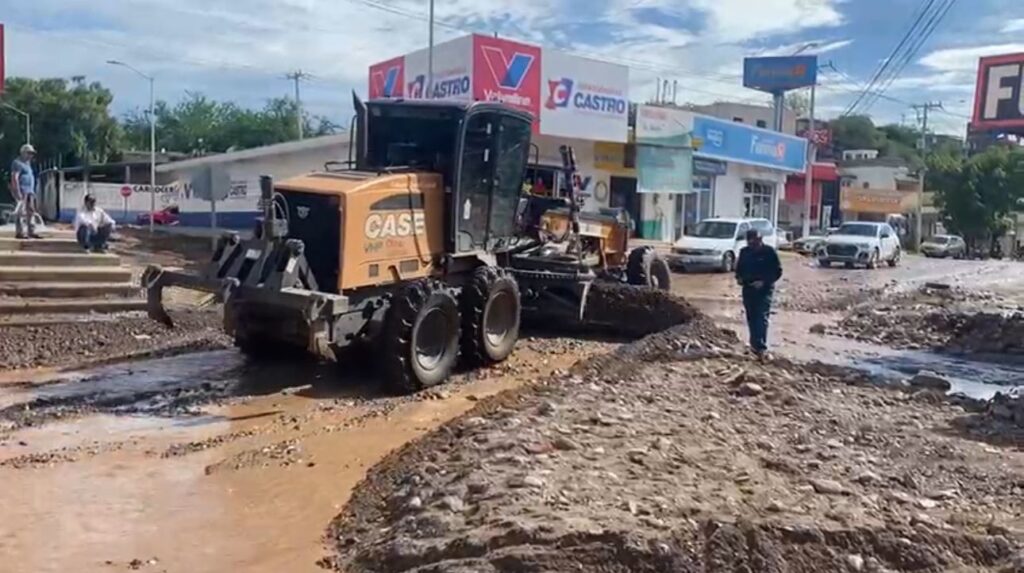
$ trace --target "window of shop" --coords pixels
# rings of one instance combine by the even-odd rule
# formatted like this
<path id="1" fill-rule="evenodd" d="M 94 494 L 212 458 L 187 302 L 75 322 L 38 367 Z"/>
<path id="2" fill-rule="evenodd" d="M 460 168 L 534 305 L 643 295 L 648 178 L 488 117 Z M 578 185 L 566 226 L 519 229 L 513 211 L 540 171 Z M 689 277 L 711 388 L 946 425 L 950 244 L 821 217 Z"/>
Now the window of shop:
<path id="1" fill-rule="evenodd" d="M 750 218 L 761 218 L 773 220 L 773 207 L 775 199 L 776 186 L 774 184 L 758 181 L 745 181 L 743 198 L 744 216 Z"/>
<path id="2" fill-rule="evenodd" d="M 526 168 L 525 184 L 533 194 L 547 196 L 554 196 L 556 189 L 556 182 L 558 179 L 558 169 L 553 167 L 531 165 Z"/>
<path id="3" fill-rule="evenodd" d="M 709 218 L 713 212 L 714 188 L 714 177 L 710 175 L 695 175 L 693 178 L 693 188 L 696 192 L 698 206 L 697 221 Z"/>

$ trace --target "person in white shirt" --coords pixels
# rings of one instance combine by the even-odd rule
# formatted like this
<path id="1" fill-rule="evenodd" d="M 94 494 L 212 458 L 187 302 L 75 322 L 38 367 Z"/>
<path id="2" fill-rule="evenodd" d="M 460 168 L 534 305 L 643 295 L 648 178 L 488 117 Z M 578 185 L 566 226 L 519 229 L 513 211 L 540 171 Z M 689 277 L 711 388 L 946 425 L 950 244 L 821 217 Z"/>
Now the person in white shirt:
<path id="1" fill-rule="evenodd" d="M 103 209 L 96 206 L 96 200 L 91 194 L 87 194 L 84 199 L 84 206 L 77 212 L 74 224 L 78 242 L 87 252 L 91 251 L 101 253 L 107 251 L 107 242 L 115 226 L 115 222 Z"/>

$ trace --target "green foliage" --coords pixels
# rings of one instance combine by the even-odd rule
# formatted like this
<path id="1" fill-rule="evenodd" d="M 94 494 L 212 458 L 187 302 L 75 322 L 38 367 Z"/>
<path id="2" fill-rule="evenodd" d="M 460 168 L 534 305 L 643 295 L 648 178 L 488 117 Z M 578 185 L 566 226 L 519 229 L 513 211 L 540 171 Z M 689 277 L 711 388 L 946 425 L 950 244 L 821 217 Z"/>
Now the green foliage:
<path id="1" fill-rule="evenodd" d="M 79 165 L 87 158 L 93 162 L 104 162 L 117 157 L 120 148 L 121 130 L 108 111 L 114 95 L 98 83 L 87 83 L 81 76 L 68 80 L 56 78 L 39 80 L 14 77 L 7 79 L 2 101 L 30 114 L 32 126 L 32 142 L 38 151 L 37 160 L 42 165 Z M 24 117 L 6 108 L 0 108 L 0 170 L 6 170 L 25 138 Z"/>
<path id="2" fill-rule="evenodd" d="M 838 156 L 844 151 L 854 149 L 880 149 L 884 140 L 884 135 L 879 132 L 870 118 L 866 116 L 857 116 L 853 115 L 839 118 L 831 121 L 830 126 L 833 136 L 833 143 Z"/>
<path id="3" fill-rule="evenodd" d="M 1006 230 L 1007 217 L 1024 203 L 1024 151 L 1010 149 L 1003 147 L 993 147 L 983 153 L 966 160 L 954 155 L 938 154 L 929 157 L 928 188 L 936 190 L 936 205 L 942 213 L 945 226 L 954 232 L 963 235 L 969 242 L 984 241 L 1001 236 Z"/>
<path id="4" fill-rule="evenodd" d="M 297 107 L 294 101 L 286 98 L 271 99 L 262 110 L 253 110 L 242 108 L 231 102 L 220 102 L 209 99 L 201 94 L 189 93 L 186 99 L 173 106 L 161 101 L 155 105 L 157 148 L 195 154 L 223 152 L 234 149 L 244 149 L 297 139 Z M 135 112 L 126 117 L 124 123 L 128 145 L 134 149 L 149 149 L 149 121 L 146 112 Z M 304 134 L 309 137 L 334 133 L 334 126 L 323 118 L 305 116 L 304 121 Z"/>

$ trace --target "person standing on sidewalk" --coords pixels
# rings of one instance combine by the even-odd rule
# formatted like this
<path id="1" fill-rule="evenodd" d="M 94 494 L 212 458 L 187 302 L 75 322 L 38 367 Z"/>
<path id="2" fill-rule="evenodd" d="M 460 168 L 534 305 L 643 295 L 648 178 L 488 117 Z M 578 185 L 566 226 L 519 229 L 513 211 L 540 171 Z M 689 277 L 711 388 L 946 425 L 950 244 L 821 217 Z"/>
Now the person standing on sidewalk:
<path id="1" fill-rule="evenodd" d="M 756 230 L 749 230 L 746 235 L 747 246 L 741 250 L 735 270 L 737 282 L 742 288 L 742 296 L 750 337 L 750 346 L 755 355 L 762 358 L 767 351 L 767 339 L 771 307 L 775 283 L 783 277 L 781 263 L 774 248 L 764 244 L 760 233 Z"/>
<path id="2" fill-rule="evenodd" d="M 25 143 L 20 149 L 19 157 L 12 162 L 11 171 L 11 191 L 15 199 L 19 204 L 16 210 L 16 236 L 21 239 L 28 238 L 40 238 L 35 232 L 34 221 L 37 206 L 36 199 L 36 184 L 35 175 L 31 164 L 36 152 L 31 144 Z M 27 235 L 24 229 L 27 225 Z"/>

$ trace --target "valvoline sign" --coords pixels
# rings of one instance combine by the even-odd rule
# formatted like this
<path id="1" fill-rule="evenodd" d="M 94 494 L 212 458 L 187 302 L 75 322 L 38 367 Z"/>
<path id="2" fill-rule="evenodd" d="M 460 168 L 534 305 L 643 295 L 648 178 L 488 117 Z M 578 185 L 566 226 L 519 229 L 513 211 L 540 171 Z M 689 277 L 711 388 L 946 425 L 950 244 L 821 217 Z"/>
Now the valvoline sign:
<path id="1" fill-rule="evenodd" d="M 369 98 L 374 99 L 403 97 L 405 57 L 403 56 L 372 65 L 369 70 Z"/>
<path id="2" fill-rule="evenodd" d="M 497 38 L 475 35 L 473 39 L 473 71 L 472 84 L 474 99 L 481 101 L 490 101 L 499 102 L 531 113 L 538 120 L 540 115 L 541 93 L 541 51 L 539 47 Z M 538 121 L 534 121 L 534 131 L 538 131 Z"/>

